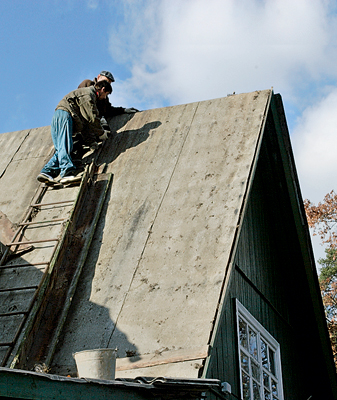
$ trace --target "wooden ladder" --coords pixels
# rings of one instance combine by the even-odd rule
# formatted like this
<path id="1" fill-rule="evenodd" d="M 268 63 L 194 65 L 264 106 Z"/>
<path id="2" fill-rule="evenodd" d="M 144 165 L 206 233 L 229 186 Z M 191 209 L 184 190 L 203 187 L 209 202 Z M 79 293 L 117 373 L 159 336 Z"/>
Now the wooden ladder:
<path id="1" fill-rule="evenodd" d="M 70 305 L 91 241 L 112 175 L 104 173 L 104 166 L 98 168 L 93 160 L 86 168 L 79 187 L 54 189 L 41 183 L 23 219 L 19 225 L 11 241 L 7 245 L 0 261 L 0 365 L 15 368 L 33 368 L 35 364 L 50 363 Z M 51 190 L 53 198 L 66 196 L 67 190 L 63 189 L 68 189 L 74 197 L 57 201 L 43 201 Z M 23 236 L 27 230 L 32 238 L 28 240 Z M 19 260 L 17 256 L 26 253 L 25 259 Z M 38 237 L 44 234 L 44 229 L 47 233 L 44 238 Z M 48 238 L 48 230 L 54 234 Z M 40 219 L 44 211 L 47 215 Z M 53 218 L 47 218 L 50 213 Z M 62 216 L 57 219 L 57 213 Z"/>

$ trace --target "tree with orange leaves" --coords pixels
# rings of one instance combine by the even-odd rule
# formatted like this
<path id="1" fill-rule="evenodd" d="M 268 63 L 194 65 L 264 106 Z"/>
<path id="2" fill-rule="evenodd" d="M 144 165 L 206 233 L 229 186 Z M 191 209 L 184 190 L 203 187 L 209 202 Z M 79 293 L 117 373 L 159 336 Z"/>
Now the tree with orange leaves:
<path id="1" fill-rule="evenodd" d="M 325 250 L 326 258 L 321 258 L 317 261 L 321 266 L 319 278 L 320 287 L 325 311 L 328 328 L 333 352 L 336 369 L 337 369 L 337 224 L 337 195 L 333 190 L 324 197 L 324 202 L 319 202 L 317 206 L 308 200 L 304 200 L 304 205 L 309 227 L 313 229 L 313 234 L 320 236 L 322 243 L 327 245 Z"/>
<path id="2" fill-rule="evenodd" d="M 337 194 L 333 191 L 325 195 L 323 202 L 319 202 L 316 207 L 309 199 L 304 200 L 304 205 L 309 226 L 309 227 L 313 229 L 313 234 L 315 235 L 319 234 L 323 244 L 327 244 L 331 249 L 336 249 L 337 245 L 337 234 L 336 230 L 337 216 Z"/>

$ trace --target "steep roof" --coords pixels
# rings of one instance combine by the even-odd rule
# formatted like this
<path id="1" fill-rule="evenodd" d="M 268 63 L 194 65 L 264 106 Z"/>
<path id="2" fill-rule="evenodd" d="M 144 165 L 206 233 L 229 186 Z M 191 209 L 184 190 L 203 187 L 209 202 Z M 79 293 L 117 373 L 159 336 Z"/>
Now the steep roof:
<path id="1" fill-rule="evenodd" d="M 223 287 L 226 281 L 230 259 L 256 162 L 262 132 L 273 94 L 271 89 L 183 105 L 140 112 L 131 117 L 126 115 L 114 118 L 110 124 L 114 135 L 104 145 L 99 158 L 101 164 L 106 163 L 106 172 L 114 175 L 61 337 L 51 366 L 53 374 L 74 375 L 76 371 L 72 353 L 86 349 L 118 347 L 117 377 L 162 376 L 196 378 L 202 363 L 206 357 Z M 36 176 L 50 156 L 53 149 L 49 127 L 0 135 L 0 209 L 14 225 L 19 223 L 38 187 Z M 61 189 L 50 191 L 49 201 L 63 200 Z M 35 262 L 31 252 L 21 257 L 29 263 Z"/>
<path id="2" fill-rule="evenodd" d="M 107 206 L 101 219 L 79 286 L 59 350 L 54 359 L 55 370 L 64 373 L 72 362 L 71 353 L 87 348 L 117 347 L 121 358 L 135 354 L 135 358 L 125 360 L 126 365 L 119 364 L 121 369 L 144 365 L 167 363 L 140 370 L 117 371 L 116 376 L 155 375 L 197 377 L 201 360 L 205 356 L 239 216 L 249 179 L 258 141 L 271 91 L 267 90 L 185 105 L 147 111 L 137 114 L 120 129 L 114 139 L 105 144 L 100 161 L 108 163 L 108 172 L 113 172 L 113 181 Z"/>

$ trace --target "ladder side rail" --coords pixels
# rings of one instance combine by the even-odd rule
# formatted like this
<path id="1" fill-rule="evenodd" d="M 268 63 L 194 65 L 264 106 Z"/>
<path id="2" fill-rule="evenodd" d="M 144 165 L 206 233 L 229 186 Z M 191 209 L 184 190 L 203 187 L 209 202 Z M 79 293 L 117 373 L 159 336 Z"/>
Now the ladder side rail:
<path id="1" fill-rule="evenodd" d="M 79 191 L 77 197 L 74 202 L 70 214 L 70 216 L 66 222 L 61 236 L 55 246 L 50 260 L 49 267 L 46 271 L 48 271 L 45 277 L 43 284 L 39 289 L 33 305 L 29 314 L 26 319 L 26 323 L 17 339 L 13 349 L 13 353 L 6 361 L 6 362 L 10 368 L 16 368 L 20 365 L 22 356 L 26 351 L 26 345 L 30 335 L 33 330 L 35 325 L 39 323 L 39 319 L 43 312 L 43 308 L 47 306 L 43 304 L 44 294 L 48 289 L 51 290 L 50 283 L 54 270 L 62 254 L 62 249 L 63 247 L 69 239 L 69 233 L 71 233 L 74 216 L 80 211 L 76 204 L 83 198 L 82 192 L 85 192 L 88 180 L 88 174 L 85 173 L 82 178 Z"/>
<path id="2" fill-rule="evenodd" d="M 12 289 L 13 290 L 20 290 L 35 289 L 34 295 L 33 296 L 25 313 L 24 317 L 21 322 L 14 336 L 13 340 L 9 346 L 9 348 L 6 353 L 1 364 L 2 367 L 5 366 L 8 359 L 16 341 L 17 341 L 21 331 L 23 328 L 29 315 L 41 288 L 48 273 L 48 268 L 45 269 L 45 270 L 38 286 L 32 286 L 28 287 Z M 48 264 L 50 263 L 38 263 L 42 265 L 45 264 L 49 265 Z"/>
<path id="3" fill-rule="evenodd" d="M 67 292 L 66 298 L 63 305 L 60 315 L 58 324 L 55 330 L 49 343 L 48 350 L 44 361 L 46 365 L 50 365 L 52 359 L 54 355 L 57 344 L 65 322 L 76 290 L 77 284 L 85 262 L 95 231 L 96 225 L 97 225 L 106 196 L 108 190 L 112 181 L 112 174 L 108 174 L 104 189 L 103 189 L 102 194 L 98 199 L 97 207 L 95 211 L 95 216 L 93 220 L 92 225 L 91 231 L 86 240 L 86 244 L 82 249 L 82 251 L 78 260 L 77 267 L 74 274 Z"/>

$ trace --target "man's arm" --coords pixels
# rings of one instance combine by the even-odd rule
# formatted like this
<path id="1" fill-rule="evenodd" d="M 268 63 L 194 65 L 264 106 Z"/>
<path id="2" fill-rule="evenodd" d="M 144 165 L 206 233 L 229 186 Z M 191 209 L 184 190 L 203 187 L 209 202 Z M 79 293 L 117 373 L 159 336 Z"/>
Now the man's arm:
<path id="1" fill-rule="evenodd" d="M 99 113 L 100 117 L 111 118 L 115 116 L 120 115 L 125 113 L 129 113 L 127 114 L 138 112 L 139 110 L 132 108 L 116 107 L 112 106 L 108 98 L 105 98 L 107 99 L 97 101 L 97 106 Z M 79 88 L 87 87 L 91 86 L 94 86 L 96 82 L 89 79 L 85 79 L 78 87 Z"/>
<path id="2" fill-rule="evenodd" d="M 115 116 L 120 115 L 124 113 L 125 108 L 121 107 L 116 107 L 112 106 L 108 98 L 104 102 L 103 106 L 102 115 L 106 118 L 110 118 Z"/>
<path id="3" fill-rule="evenodd" d="M 139 111 L 138 109 L 132 108 L 116 107 L 112 106 L 108 98 L 104 102 L 104 106 L 102 112 L 98 106 L 100 112 L 104 117 L 109 118 L 126 113 L 129 114 L 134 113 Z"/>
<path id="4" fill-rule="evenodd" d="M 92 86 L 92 90 L 85 95 L 81 96 L 79 104 L 81 116 L 86 121 L 85 126 L 82 130 L 82 135 L 86 143 L 97 141 L 98 137 L 104 134 L 104 129 L 102 128 L 96 102 L 97 98 L 94 88 Z"/>

